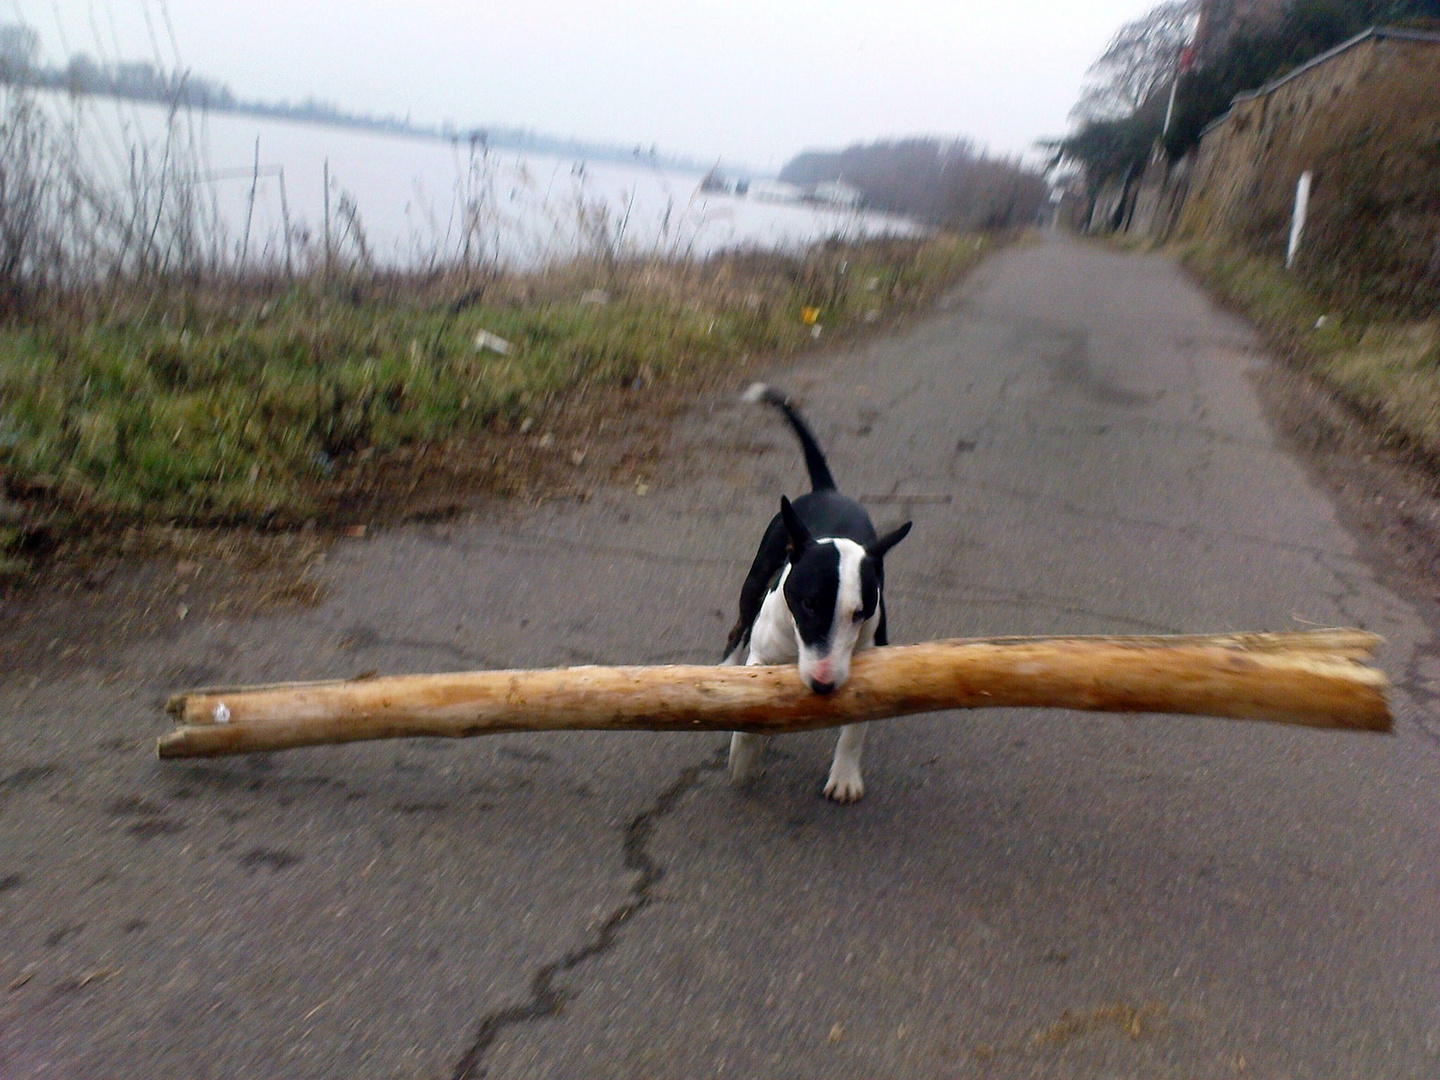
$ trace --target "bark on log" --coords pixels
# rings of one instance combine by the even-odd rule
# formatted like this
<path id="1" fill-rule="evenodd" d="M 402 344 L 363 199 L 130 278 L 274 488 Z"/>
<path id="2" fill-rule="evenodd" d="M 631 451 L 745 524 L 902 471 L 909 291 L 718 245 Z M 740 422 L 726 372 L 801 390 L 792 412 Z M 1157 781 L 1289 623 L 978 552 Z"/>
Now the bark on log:
<path id="1" fill-rule="evenodd" d="M 802 685 L 793 665 L 757 667 L 682 666 L 602 667 L 474 672 L 194 691 L 173 697 L 167 706 L 185 726 L 158 740 L 160 758 L 210 756 L 389 738 L 473 736 L 505 732 L 556 730 L 660 730 L 790 732 L 939 710 L 991 707 L 1044 707 L 1124 713 L 1171 713 L 1269 721 L 1327 728 L 1385 732 L 1391 727 L 1385 674 L 1364 664 L 1381 639 L 1350 629 L 1293 634 L 1243 634 L 1219 636 L 961 639 L 875 649 L 855 657 L 849 682 L 833 695 L 817 696 Z"/>

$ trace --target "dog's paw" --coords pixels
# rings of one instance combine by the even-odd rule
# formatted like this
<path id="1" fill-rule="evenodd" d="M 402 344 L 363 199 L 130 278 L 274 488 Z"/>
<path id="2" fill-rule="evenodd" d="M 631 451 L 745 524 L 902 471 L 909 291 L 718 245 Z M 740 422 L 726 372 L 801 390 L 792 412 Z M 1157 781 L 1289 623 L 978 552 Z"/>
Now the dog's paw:
<path id="1" fill-rule="evenodd" d="M 864 783 L 859 770 L 850 770 L 832 769 L 823 791 L 826 798 L 841 804 L 853 804 L 864 797 Z"/>

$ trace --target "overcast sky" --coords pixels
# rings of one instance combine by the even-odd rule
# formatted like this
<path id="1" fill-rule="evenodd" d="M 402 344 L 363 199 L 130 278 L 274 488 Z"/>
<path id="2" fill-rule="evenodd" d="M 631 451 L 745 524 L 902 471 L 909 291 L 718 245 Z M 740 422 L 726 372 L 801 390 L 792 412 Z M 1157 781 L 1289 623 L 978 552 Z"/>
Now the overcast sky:
<path id="1" fill-rule="evenodd" d="M 625 144 L 658 144 L 663 151 L 776 169 L 799 150 L 904 134 L 968 135 L 1004 154 L 1027 151 L 1038 138 L 1063 132 L 1084 72 L 1120 24 L 1147 11 L 1155 0 L 1072 0 L 909 2 L 739 0 L 717 3 L 580 0 L 510 0 L 501 4 L 455 0 L 168 0 L 168 12 L 185 66 L 222 80 L 243 98 L 299 100 L 314 95 L 358 111 L 470 126 L 504 125 Z M 107 59 L 153 58 L 147 11 L 167 58 L 170 50 L 161 4 L 152 0 L 13 0 L 10 10 L 39 31 L 48 63 L 80 50 Z"/>

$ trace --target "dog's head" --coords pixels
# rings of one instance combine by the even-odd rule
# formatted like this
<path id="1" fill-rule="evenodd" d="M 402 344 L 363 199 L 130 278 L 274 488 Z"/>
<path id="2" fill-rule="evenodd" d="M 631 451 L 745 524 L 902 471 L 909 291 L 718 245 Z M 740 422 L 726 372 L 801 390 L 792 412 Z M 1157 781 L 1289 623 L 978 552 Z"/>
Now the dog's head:
<path id="1" fill-rule="evenodd" d="M 814 539 L 787 499 L 782 497 L 781 513 L 790 542 L 790 569 L 783 586 L 784 599 L 793 619 L 798 640 L 800 676 L 812 691 L 823 694 L 832 692 L 848 681 L 851 655 L 868 623 L 879 615 L 880 593 L 877 566 L 884 555 L 910 532 L 910 521 L 865 547 L 846 538 Z"/>

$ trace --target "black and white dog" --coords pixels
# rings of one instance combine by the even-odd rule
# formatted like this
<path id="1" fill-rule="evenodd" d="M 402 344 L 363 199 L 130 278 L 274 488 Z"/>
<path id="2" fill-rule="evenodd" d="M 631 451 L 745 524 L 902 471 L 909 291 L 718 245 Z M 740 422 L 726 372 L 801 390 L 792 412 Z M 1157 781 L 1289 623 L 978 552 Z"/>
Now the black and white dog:
<path id="1" fill-rule="evenodd" d="M 746 401 L 770 403 L 784 414 L 800 441 L 813 490 L 792 502 L 781 496 L 781 510 L 769 524 L 741 592 L 738 618 L 727 643 L 724 665 L 798 663 L 801 680 L 814 692 L 827 695 L 847 682 L 853 652 L 888 642 L 883 589 L 883 556 L 910 532 L 910 521 L 880 538 L 867 512 L 855 501 L 839 493 L 814 433 L 784 395 L 758 382 L 745 395 Z M 840 803 L 856 802 L 865 794 L 860 763 L 865 731 L 864 724 L 843 726 L 823 794 Z M 766 737 L 737 732 L 732 735 L 729 763 L 731 781 L 742 784 L 756 776 Z"/>

